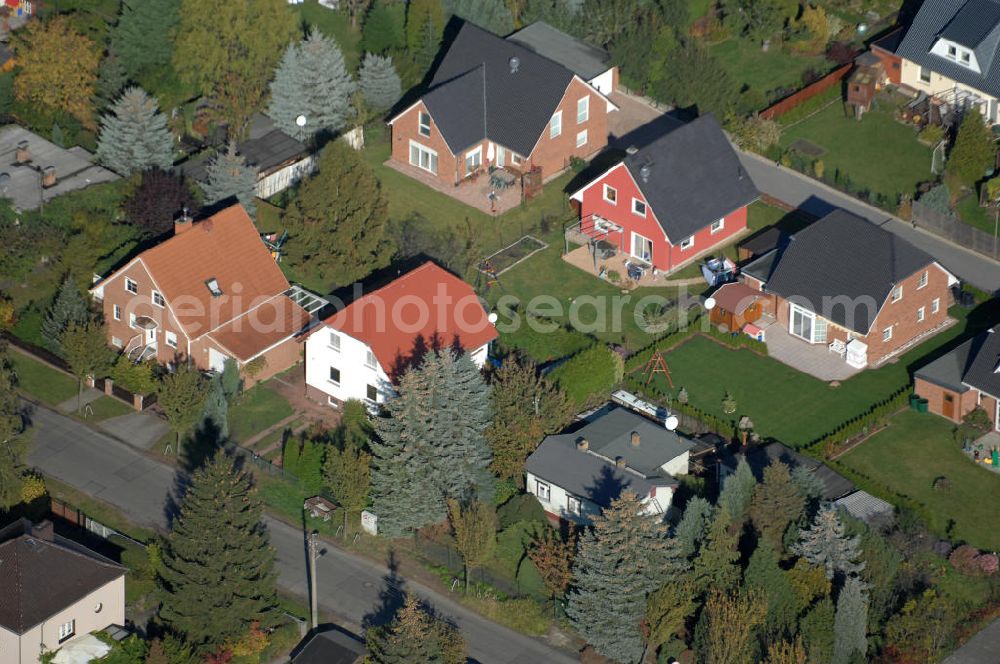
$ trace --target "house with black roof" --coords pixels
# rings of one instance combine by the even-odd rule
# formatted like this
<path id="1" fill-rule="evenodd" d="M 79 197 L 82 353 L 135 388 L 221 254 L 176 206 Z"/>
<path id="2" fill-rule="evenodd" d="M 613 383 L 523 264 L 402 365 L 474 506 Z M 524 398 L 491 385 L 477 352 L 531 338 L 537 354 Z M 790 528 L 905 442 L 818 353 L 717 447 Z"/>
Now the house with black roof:
<path id="1" fill-rule="evenodd" d="M 742 282 L 765 295 L 760 299 L 763 317 L 772 316 L 773 323 L 803 343 L 826 346 L 843 355 L 853 367 L 877 366 L 952 324 L 947 312 L 951 299 L 951 286 L 957 284 L 958 279 L 928 254 L 907 241 L 854 214 L 838 209 L 784 240 L 781 245 L 744 266 L 741 277 Z"/>
<path id="2" fill-rule="evenodd" d="M 490 168 L 505 168 L 519 175 L 539 168 L 541 179 L 548 180 L 569 167 L 571 158 L 588 158 L 607 146 L 608 114 L 618 109 L 604 93 L 562 64 L 514 40 L 507 40 L 465 21 L 444 54 L 424 95 L 389 121 L 392 135 L 392 160 L 405 171 L 431 177 L 447 186 L 469 183 Z"/>
<path id="3" fill-rule="evenodd" d="M 630 151 L 625 158 L 572 194 L 571 199 L 579 203 L 581 232 L 603 242 L 611 243 L 619 252 L 662 273 L 673 272 L 745 232 L 747 225 L 747 206 L 759 197 L 759 193 L 714 115 L 708 114 L 670 131 L 643 148 Z"/>
<path id="4" fill-rule="evenodd" d="M 542 21 L 536 21 L 511 34 L 507 39 L 518 43 L 541 55 L 562 65 L 580 77 L 604 95 L 609 95 L 617 89 L 619 78 L 618 68 L 610 63 L 610 54 L 606 51 L 569 35 Z"/>
<path id="5" fill-rule="evenodd" d="M 1000 97 L 1000 0 L 925 0 L 896 50 L 896 54 L 901 58 L 901 85 L 943 100 L 959 109 L 975 108 L 992 124 L 1000 123 L 1000 113 L 997 108 Z"/>
<path id="6" fill-rule="evenodd" d="M 1000 328 L 995 327 L 963 343 L 947 353 L 915 371 L 914 376 L 914 386 L 916 394 L 928 400 L 928 410 L 957 423 L 977 407 L 983 408 L 994 423 L 994 429 L 1000 430 Z"/>
<path id="7" fill-rule="evenodd" d="M 640 497 L 648 514 L 666 514 L 671 507 L 673 494 L 678 485 L 677 476 L 688 474 L 690 454 L 695 445 L 692 441 L 666 428 L 663 423 L 648 419 L 625 408 L 612 406 L 599 412 L 583 426 L 563 433 L 547 436 L 526 461 L 526 490 L 535 496 L 550 517 L 580 523 L 588 523 L 625 491 L 631 491 Z"/>

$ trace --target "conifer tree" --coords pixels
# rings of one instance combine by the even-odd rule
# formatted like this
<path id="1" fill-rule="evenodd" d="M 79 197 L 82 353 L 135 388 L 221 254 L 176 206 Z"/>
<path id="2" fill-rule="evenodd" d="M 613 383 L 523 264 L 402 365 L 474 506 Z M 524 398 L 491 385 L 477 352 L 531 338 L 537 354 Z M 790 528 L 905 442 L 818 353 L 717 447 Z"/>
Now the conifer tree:
<path id="1" fill-rule="evenodd" d="M 726 510 L 734 521 L 742 521 L 752 500 L 754 488 L 757 483 L 752 471 L 745 459 L 741 457 L 734 473 L 725 478 L 722 490 L 719 496 L 718 505 Z"/>
<path id="2" fill-rule="evenodd" d="M 700 592 L 706 592 L 711 589 L 726 590 L 736 586 L 740 576 L 738 542 L 739 538 L 727 509 L 723 507 L 716 510 L 714 517 L 711 521 L 708 532 L 693 565 L 693 579 Z"/>
<path id="3" fill-rule="evenodd" d="M 697 661 L 701 664 L 751 664 L 758 661 L 756 632 L 766 619 L 766 601 L 758 591 L 746 589 L 726 590 L 714 590 L 705 603 L 695 634 L 695 649 L 698 654 Z"/>
<path id="4" fill-rule="evenodd" d="M 374 434 L 372 425 L 366 406 L 362 401 L 355 399 L 349 399 L 342 405 L 340 421 L 332 434 L 332 441 L 341 449 L 352 447 L 360 450 L 367 447 Z"/>
<path id="5" fill-rule="evenodd" d="M 229 437 L 228 418 L 228 403 L 220 376 L 214 376 L 210 381 L 204 408 L 202 429 L 210 429 L 220 442 Z"/>
<path id="6" fill-rule="evenodd" d="M 6 343 L 0 345 L 0 512 L 7 510 L 21 502 L 22 477 L 25 467 L 24 457 L 28 443 L 20 435 L 25 429 L 25 421 L 23 411 L 16 389 L 16 376 L 10 362 Z"/>
<path id="7" fill-rule="evenodd" d="M 511 12 L 503 0 L 445 0 L 442 4 L 446 13 L 457 16 L 489 31 L 500 36 L 505 36 L 514 31 L 514 24 Z"/>
<path id="8" fill-rule="evenodd" d="M 858 653 L 863 661 L 867 651 L 868 598 L 862 582 L 856 575 L 851 575 L 847 579 L 838 597 L 834 622 L 834 638 L 832 664 L 851 664 Z"/>
<path id="9" fill-rule="evenodd" d="M 779 558 L 772 543 L 766 539 L 761 539 L 750 559 L 744 574 L 745 587 L 759 590 L 766 602 L 767 610 L 766 629 L 772 638 L 791 636 L 795 629 L 795 622 L 798 610 L 795 593 L 792 587 L 788 576 L 780 566 Z"/>
<path id="10" fill-rule="evenodd" d="M 89 309 L 79 289 L 71 277 L 67 276 L 62 283 L 58 292 L 41 325 L 42 336 L 47 345 L 54 350 L 58 351 L 61 347 L 61 339 L 64 332 L 70 324 L 85 324 L 89 319 Z"/>
<path id="11" fill-rule="evenodd" d="M 132 87 L 126 90 L 112 106 L 109 113 L 102 117 L 96 155 L 100 162 L 120 175 L 127 176 L 134 172 L 156 167 L 164 170 L 170 168 L 173 162 L 173 137 L 167 126 L 166 116 L 159 112 L 157 101 L 140 88 Z"/>
<path id="12" fill-rule="evenodd" d="M 645 610 L 645 599 L 665 583 L 677 577 L 688 565 L 679 554 L 676 542 L 667 537 L 667 526 L 656 517 L 642 514 L 642 505 L 634 493 L 626 491 L 594 520 L 593 528 L 582 535 L 573 571 L 573 584 L 566 612 L 575 629 L 601 654 L 621 662 L 638 661 L 644 648 L 640 626 Z"/>
<path id="13" fill-rule="evenodd" d="M 788 466 L 780 461 L 769 464 L 764 470 L 763 482 L 755 487 L 749 511 L 752 521 L 763 538 L 769 540 L 776 551 L 782 551 L 784 535 L 790 524 L 797 522 L 802 516 L 805 506 L 805 499 L 792 479 Z"/>
<path id="14" fill-rule="evenodd" d="M 946 170 L 953 174 L 965 185 L 971 185 L 982 179 L 987 171 L 995 166 L 996 150 L 995 138 L 980 113 L 966 113 L 960 124 L 954 144 L 949 154 Z"/>
<path id="15" fill-rule="evenodd" d="M 416 54 L 426 47 L 428 40 L 435 41 L 434 50 L 436 51 L 445 23 L 444 14 L 440 0 L 412 0 L 407 4 L 405 33 L 407 50 L 411 53 Z M 430 54 L 433 60 L 434 54 Z"/>
<path id="16" fill-rule="evenodd" d="M 424 609 L 415 595 L 407 594 L 403 606 L 394 620 L 388 626 L 371 628 L 365 633 L 369 655 L 366 661 L 372 664 L 415 664 L 419 663 L 452 664 L 462 664 L 466 663 L 465 644 L 457 629 Z"/>
<path id="17" fill-rule="evenodd" d="M 646 651 L 656 652 L 658 648 L 669 641 L 672 637 L 683 629 L 686 621 L 698 610 L 697 591 L 690 579 L 682 578 L 667 583 L 648 596 L 644 621 L 646 646 Z M 638 661 L 646 661 L 644 657 Z"/>
<path id="18" fill-rule="evenodd" d="M 257 169 L 247 164 L 243 156 L 237 154 L 235 142 L 230 142 L 226 152 L 219 152 L 207 167 L 207 182 L 202 186 L 207 204 L 213 204 L 234 196 L 251 217 L 255 217 L 255 197 L 257 178 Z"/>
<path id="19" fill-rule="evenodd" d="M 685 557 L 690 558 L 696 554 L 706 536 L 713 509 L 710 503 L 703 498 L 696 496 L 690 499 L 685 507 L 683 515 L 676 527 L 675 534 L 681 552 Z"/>
<path id="20" fill-rule="evenodd" d="M 118 54 L 110 50 L 107 55 L 101 60 L 95 85 L 95 106 L 101 113 L 118 99 L 128 83 L 128 74 Z"/>
<path id="21" fill-rule="evenodd" d="M 129 76 L 134 79 L 152 70 L 169 64 L 173 55 L 174 48 L 171 34 L 180 19 L 180 0 L 123 0 L 118 21 L 112 31 L 111 40 L 113 49 L 120 57 Z"/>
<path id="22" fill-rule="evenodd" d="M 269 535 L 261 521 L 262 504 L 254 489 L 251 473 L 237 468 L 231 458 L 220 450 L 207 465 L 195 472 L 165 543 L 160 574 L 162 597 L 160 617 L 170 628 L 183 635 L 186 642 L 205 652 L 227 641 L 242 637 L 255 621 L 263 625 L 270 624 L 276 601 L 276 577 L 273 569 L 275 556 L 269 544 Z"/>
<path id="23" fill-rule="evenodd" d="M 351 97 L 357 87 L 347 71 L 342 52 L 334 40 L 324 35 L 314 27 L 303 41 L 288 46 L 276 71 L 271 87 L 271 99 L 268 109 L 268 114 L 278 128 L 291 136 L 298 137 L 303 130 L 295 123 L 300 114 L 306 118 L 305 131 L 311 135 L 321 131 L 336 132 L 344 127 L 352 112 Z"/>
<path id="24" fill-rule="evenodd" d="M 864 568 L 864 563 L 856 562 L 860 555 L 860 537 L 848 537 L 845 533 L 844 526 L 835 508 L 826 504 L 820 510 L 810 527 L 801 531 L 799 540 L 792 548 L 793 552 L 806 558 L 810 563 L 824 568 L 828 579 L 833 579 L 836 574 L 856 574 Z"/>
<path id="25" fill-rule="evenodd" d="M 386 111 L 399 100 L 402 92 L 400 79 L 393 65 L 391 56 L 387 55 L 383 56 L 367 53 L 364 57 L 359 73 L 359 83 L 362 96 L 366 104 L 373 112 L 380 113 Z"/>
<path id="26" fill-rule="evenodd" d="M 500 479 L 515 480 L 520 486 L 524 480 L 524 462 L 546 435 L 560 431 L 569 423 L 572 416 L 572 409 L 565 393 L 538 372 L 536 365 L 529 359 L 522 359 L 510 354 L 491 378 L 493 419 L 485 433 L 493 453 L 492 470 Z"/>

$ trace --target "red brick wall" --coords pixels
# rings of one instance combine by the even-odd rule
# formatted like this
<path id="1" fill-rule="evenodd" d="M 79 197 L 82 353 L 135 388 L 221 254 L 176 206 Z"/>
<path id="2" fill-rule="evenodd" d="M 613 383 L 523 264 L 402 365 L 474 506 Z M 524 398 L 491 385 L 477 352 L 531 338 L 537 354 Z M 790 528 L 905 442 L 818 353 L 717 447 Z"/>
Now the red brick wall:
<path id="1" fill-rule="evenodd" d="M 431 134 L 428 138 L 419 134 L 419 114 L 427 111 L 423 102 L 419 102 L 396 118 L 391 126 L 392 140 L 392 159 L 402 164 L 409 164 L 410 142 L 412 140 L 438 153 L 438 172 L 436 177 L 444 184 L 455 184 L 460 178 L 459 161 L 452 153 L 432 116 L 431 121 Z M 431 173 L 424 171 L 429 177 L 433 177 Z M 456 150 L 465 146 L 455 146 Z"/>
<path id="2" fill-rule="evenodd" d="M 562 111 L 562 130 L 560 135 L 550 139 L 549 126 L 545 127 L 538 142 L 530 156 L 530 165 L 541 168 L 543 179 L 547 179 L 568 167 L 571 155 L 586 159 L 606 147 L 608 135 L 607 105 L 603 98 L 589 86 L 575 77 L 570 83 L 562 100 L 553 112 Z M 577 101 L 584 96 L 589 96 L 589 114 L 586 122 L 577 125 Z M 576 143 L 577 133 L 586 128 L 588 134 L 587 144 L 577 148 Z"/>
<path id="3" fill-rule="evenodd" d="M 950 394 L 953 399 L 953 414 L 949 419 L 955 422 L 960 422 L 965 415 L 977 406 L 977 391 L 970 389 L 961 394 L 917 377 L 914 381 L 914 390 L 917 395 L 928 400 L 928 411 L 944 417 L 945 394 Z M 988 411 L 992 415 L 992 411 Z"/>
<path id="4" fill-rule="evenodd" d="M 932 264 L 927 268 L 928 282 L 924 288 L 916 289 L 922 270 L 901 281 L 904 296 L 897 302 L 892 302 L 890 296 L 878 315 L 866 342 L 869 346 L 868 353 L 869 362 L 873 362 L 892 353 L 916 337 L 944 323 L 947 319 L 951 296 L 946 273 L 940 268 Z M 883 330 L 889 326 L 893 327 L 892 338 L 888 341 L 883 341 Z M 925 318 L 923 322 L 917 322 L 917 310 L 924 306 Z M 939 298 L 940 306 L 936 314 L 932 313 L 932 300 Z"/>

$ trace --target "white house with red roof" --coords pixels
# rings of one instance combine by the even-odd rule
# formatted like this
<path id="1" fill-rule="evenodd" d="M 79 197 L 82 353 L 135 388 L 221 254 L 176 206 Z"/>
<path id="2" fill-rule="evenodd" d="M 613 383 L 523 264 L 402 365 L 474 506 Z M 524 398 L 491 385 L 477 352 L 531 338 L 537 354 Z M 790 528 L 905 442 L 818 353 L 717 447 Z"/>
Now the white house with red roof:
<path id="1" fill-rule="evenodd" d="M 311 332 L 306 342 L 306 381 L 309 397 L 333 406 L 350 399 L 362 400 L 371 405 L 383 402 L 392 394 L 392 386 L 396 378 L 430 349 L 461 348 L 480 368 L 485 364 L 490 343 L 499 336 L 480 300 L 470 285 L 433 263 L 427 262 L 383 287 L 357 299 L 328 318 Z"/>

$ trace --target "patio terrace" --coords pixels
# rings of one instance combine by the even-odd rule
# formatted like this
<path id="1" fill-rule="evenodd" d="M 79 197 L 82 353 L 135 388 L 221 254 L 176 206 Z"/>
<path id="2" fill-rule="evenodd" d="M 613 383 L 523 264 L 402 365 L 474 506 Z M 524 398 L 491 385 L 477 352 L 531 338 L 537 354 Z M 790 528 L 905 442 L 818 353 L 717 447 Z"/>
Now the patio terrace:
<path id="1" fill-rule="evenodd" d="M 474 180 L 467 180 L 456 186 L 447 185 L 419 168 L 406 164 L 401 164 L 390 158 L 383 164 L 439 192 L 488 214 L 499 215 L 520 205 L 522 201 L 522 188 L 519 177 L 514 185 L 505 189 L 493 187 L 489 173 L 484 173 Z"/>

